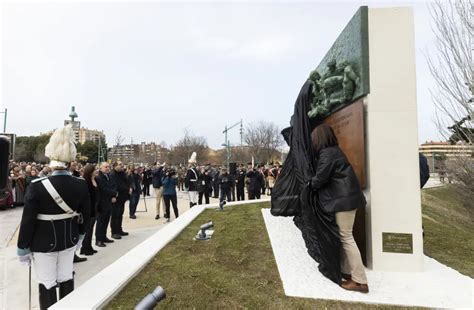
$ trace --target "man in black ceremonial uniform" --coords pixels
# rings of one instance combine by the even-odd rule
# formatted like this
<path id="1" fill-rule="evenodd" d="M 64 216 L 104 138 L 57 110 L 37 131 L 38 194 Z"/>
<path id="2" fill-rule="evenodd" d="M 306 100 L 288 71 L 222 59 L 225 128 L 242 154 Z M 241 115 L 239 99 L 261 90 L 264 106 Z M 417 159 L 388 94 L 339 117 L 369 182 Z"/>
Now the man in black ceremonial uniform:
<path id="1" fill-rule="evenodd" d="M 245 178 L 246 172 L 243 166 L 244 165 L 239 165 L 239 167 L 236 174 L 236 181 L 235 179 L 237 194 L 237 199 L 238 201 L 242 201 L 245 200 Z"/>
<path id="2" fill-rule="evenodd" d="M 262 187 L 264 183 L 264 179 L 262 173 L 260 172 L 249 163 L 248 166 L 248 171 L 246 175 L 249 179 L 249 185 L 248 190 L 249 200 L 258 199 L 260 200 Z"/>
<path id="3" fill-rule="evenodd" d="M 81 246 L 85 233 L 85 223 L 89 222 L 90 203 L 88 187 L 84 179 L 72 176 L 66 169 L 66 164 L 74 160 L 76 156 L 76 149 L 74 143 L 74 133 L 70 125 L 59 129 L 54 132 L 46 149 L 45 155 L 51 159 L 50 166 L 53 171 L 52 176 L 36 179 L 31 182 L 26 193 L 25 202 L 19 233 L 17 252 L 21 262 L 28 265 L 33 264 L 36 272 L 36 278 L 39 283 L 39 301 L 41 309 L 46 309 L 57 301 L 56 286 L 59 286 L 59 297 L 63 298 L 74 289 L 73 269 L 73 259 L 75 251 Z"/>
<path id="4" fill-rule="evenodd" d="M 188 161 L 188 168 L 185 179 L 185 186 L 188 192 L 189 202 L 190 200 L 190 208 L 197 204 L 198 200 L 198 177 L 199 177 L 196 165 L 196 159 L 197 155 L 194 151 Z"/>

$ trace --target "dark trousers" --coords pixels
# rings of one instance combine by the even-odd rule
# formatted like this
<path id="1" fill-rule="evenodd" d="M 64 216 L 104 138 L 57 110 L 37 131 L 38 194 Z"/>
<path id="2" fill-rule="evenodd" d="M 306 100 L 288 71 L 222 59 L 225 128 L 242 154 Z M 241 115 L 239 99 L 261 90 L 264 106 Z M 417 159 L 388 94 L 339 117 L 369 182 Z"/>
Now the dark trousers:
<path id="1" fill-rule="evenodd" d="M 89 221 L 86 225 L 86 231 L 82 246 L 82 249 L 91 250 L 92 248 L 92 236 L 95 223 L 96 220 L 95 217 L 91 217 Z"/>
<path id="2" fill-rule="evenodd" d="M 229 202 L 231 201 L 231 189 L 222 189 L 221 187 L 220 191 L 219 200 L 221 201 L 225 200 Z"/>
<path id="3" fill-rule="evenodd" d="M 146 196 L 150 196 L 150 184 L 146 183 L 143 183 L 143 195 Z"/>
<path id="4" fill-rule="evenodd" d="M 199 192 L 198 200 L 198 204 L 201 205 L 202 203 L 202 199 L 204 195 L 205 197 L 205 204 L 209 204 L 210 203 L 209 198 L 210 194 L 209 196 L 209 191 L 205 191 L 203 192 Z"/>
<path id="5" fill-rule="evenodd" d="M 112 205 L 111 218 L 111 226 L 112 234 L 119 234 L 123 231 L 122 228 L 122 222 L 124 210 L 124 206 L 125 202 L 123 199 L 117 199 L 116 203 Z"/>
<path id="6" fill-rule="evenodd" d="M 218 198 L 219 190 L 219 184 L 218 182 L 214 182 L 212 183 L 213 189 L 213 198 Z"/>
<path id="7" fill-rule="evenodd" d="M 140 199 L 140 193 L 138 192 L 133 192 L 130 197 L 129 206 L 129 214 L 130 216 L 135 215 L 136 210 Z"/>
<path id="8" fill-rule="evenodd" d="M 236 199 L 236 197 L 235 186 L 232 186 L 231 189 L 231 193 L 232 201 L 235 201 Z"/>
<path id="9" fill-rule="evenodd" d="M 249 200 L 260 199 L 261 195 L 261 193 L 260 189 L 256 189 L 258 190 L 249 190 Z"/>
<path id="10" fill-rule="evenodd" d="M 238 201 L 242 201 L 245 200 L 244 190 L 244 186 L 242 185 L 243 186 L 238 186 L 236 187 L 237 191 L 237 199 Z"/>
<path id="11" fill-rule="evenodd" d="M 109 206 L 107 207 L 102 207 L 102 209 L 98 216 L 97 221 L 96 230 L 95 235 L 96 233 L 96 241 L 104 241 L 106 238 L 107 227 L 108 227 L 111 216 L 111 207 Z"/>
<path id="12" fill-rule="evenodd" d="M 163 195 L 163 198 L 165 206 L 165 218 L 170 218 L 170 202 L 171 202 L 173 209 L 175 217 L 176 219 L 179 216 L 177 204 L 177 196 L 175 195 Z"/>

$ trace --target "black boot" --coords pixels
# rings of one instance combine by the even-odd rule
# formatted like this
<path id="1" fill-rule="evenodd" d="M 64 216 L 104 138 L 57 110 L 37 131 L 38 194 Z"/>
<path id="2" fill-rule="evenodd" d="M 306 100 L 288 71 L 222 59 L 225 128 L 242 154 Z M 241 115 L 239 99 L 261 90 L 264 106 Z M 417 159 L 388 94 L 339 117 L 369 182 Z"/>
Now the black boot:
<path id="1" fill-rule="evenodd" d="M 188 203 L 190 204 L 190 208 L 192 208 L 194 204 L 192 202 Z"/>
<path id="2" fill-rule="evenodd" d="M 40 308 L 41 310 L 45 310 L 47 309 L 55 303 L 57 302 L 57 299 L 56 286 L 53 287 L 49 289 L 45 289 L 47 288 L 42 284 L 39 284 L 39 298 Z"/>
<path id="3" fill-rule="evenodd" d="M 65 297 L 67 295 L 74 290 L 74 279 L 72 279 L 67 281 L 59 283 L 59 298 L 61 299 Z"/>

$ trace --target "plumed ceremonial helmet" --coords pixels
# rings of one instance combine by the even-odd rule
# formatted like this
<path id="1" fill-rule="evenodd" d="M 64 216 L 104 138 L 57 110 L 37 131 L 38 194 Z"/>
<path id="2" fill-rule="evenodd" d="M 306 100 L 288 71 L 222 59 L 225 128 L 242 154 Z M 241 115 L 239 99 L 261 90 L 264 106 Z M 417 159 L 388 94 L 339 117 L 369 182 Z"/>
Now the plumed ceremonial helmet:
<path id="1" fill-rule="evenodd" d="M 193 152 L 189 160 L 188 161 L 189 164 L 195 164 L 197 162 L 196 159 L 197 155 L 196 152 Z"/>
<path id="2" fill-rule="evenodd" d="M 74 132 L 71 125 L 66 126 L 55 130 L 51 137 L 49 142 L 45 148 L 45 156 L 51 159 L 49 167 L 66 168 L 67 163 L 75 160 L 77 153 L 75 143 L 75 137 Z"/>

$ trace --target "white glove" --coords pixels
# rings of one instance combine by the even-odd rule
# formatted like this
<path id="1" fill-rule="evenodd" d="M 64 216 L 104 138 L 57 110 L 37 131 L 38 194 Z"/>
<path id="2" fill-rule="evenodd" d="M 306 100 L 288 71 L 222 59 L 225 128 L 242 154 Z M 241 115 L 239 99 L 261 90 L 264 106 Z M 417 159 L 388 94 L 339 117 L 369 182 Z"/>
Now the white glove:
<path id="1" fill-rule="evenodd" d="M 19 260 L 22 265 L 31 266 L 32 256 L 32 254 L 31 253 L 21 256 L 19 256 Z"/>
<path id="2" fill-rule="evenodd" d="M 78 241 L 76 245 L 76 251 L 79 251 L 81 249 L 82 245 L 85 235 L 79 235 L 79 237 Z"/>

